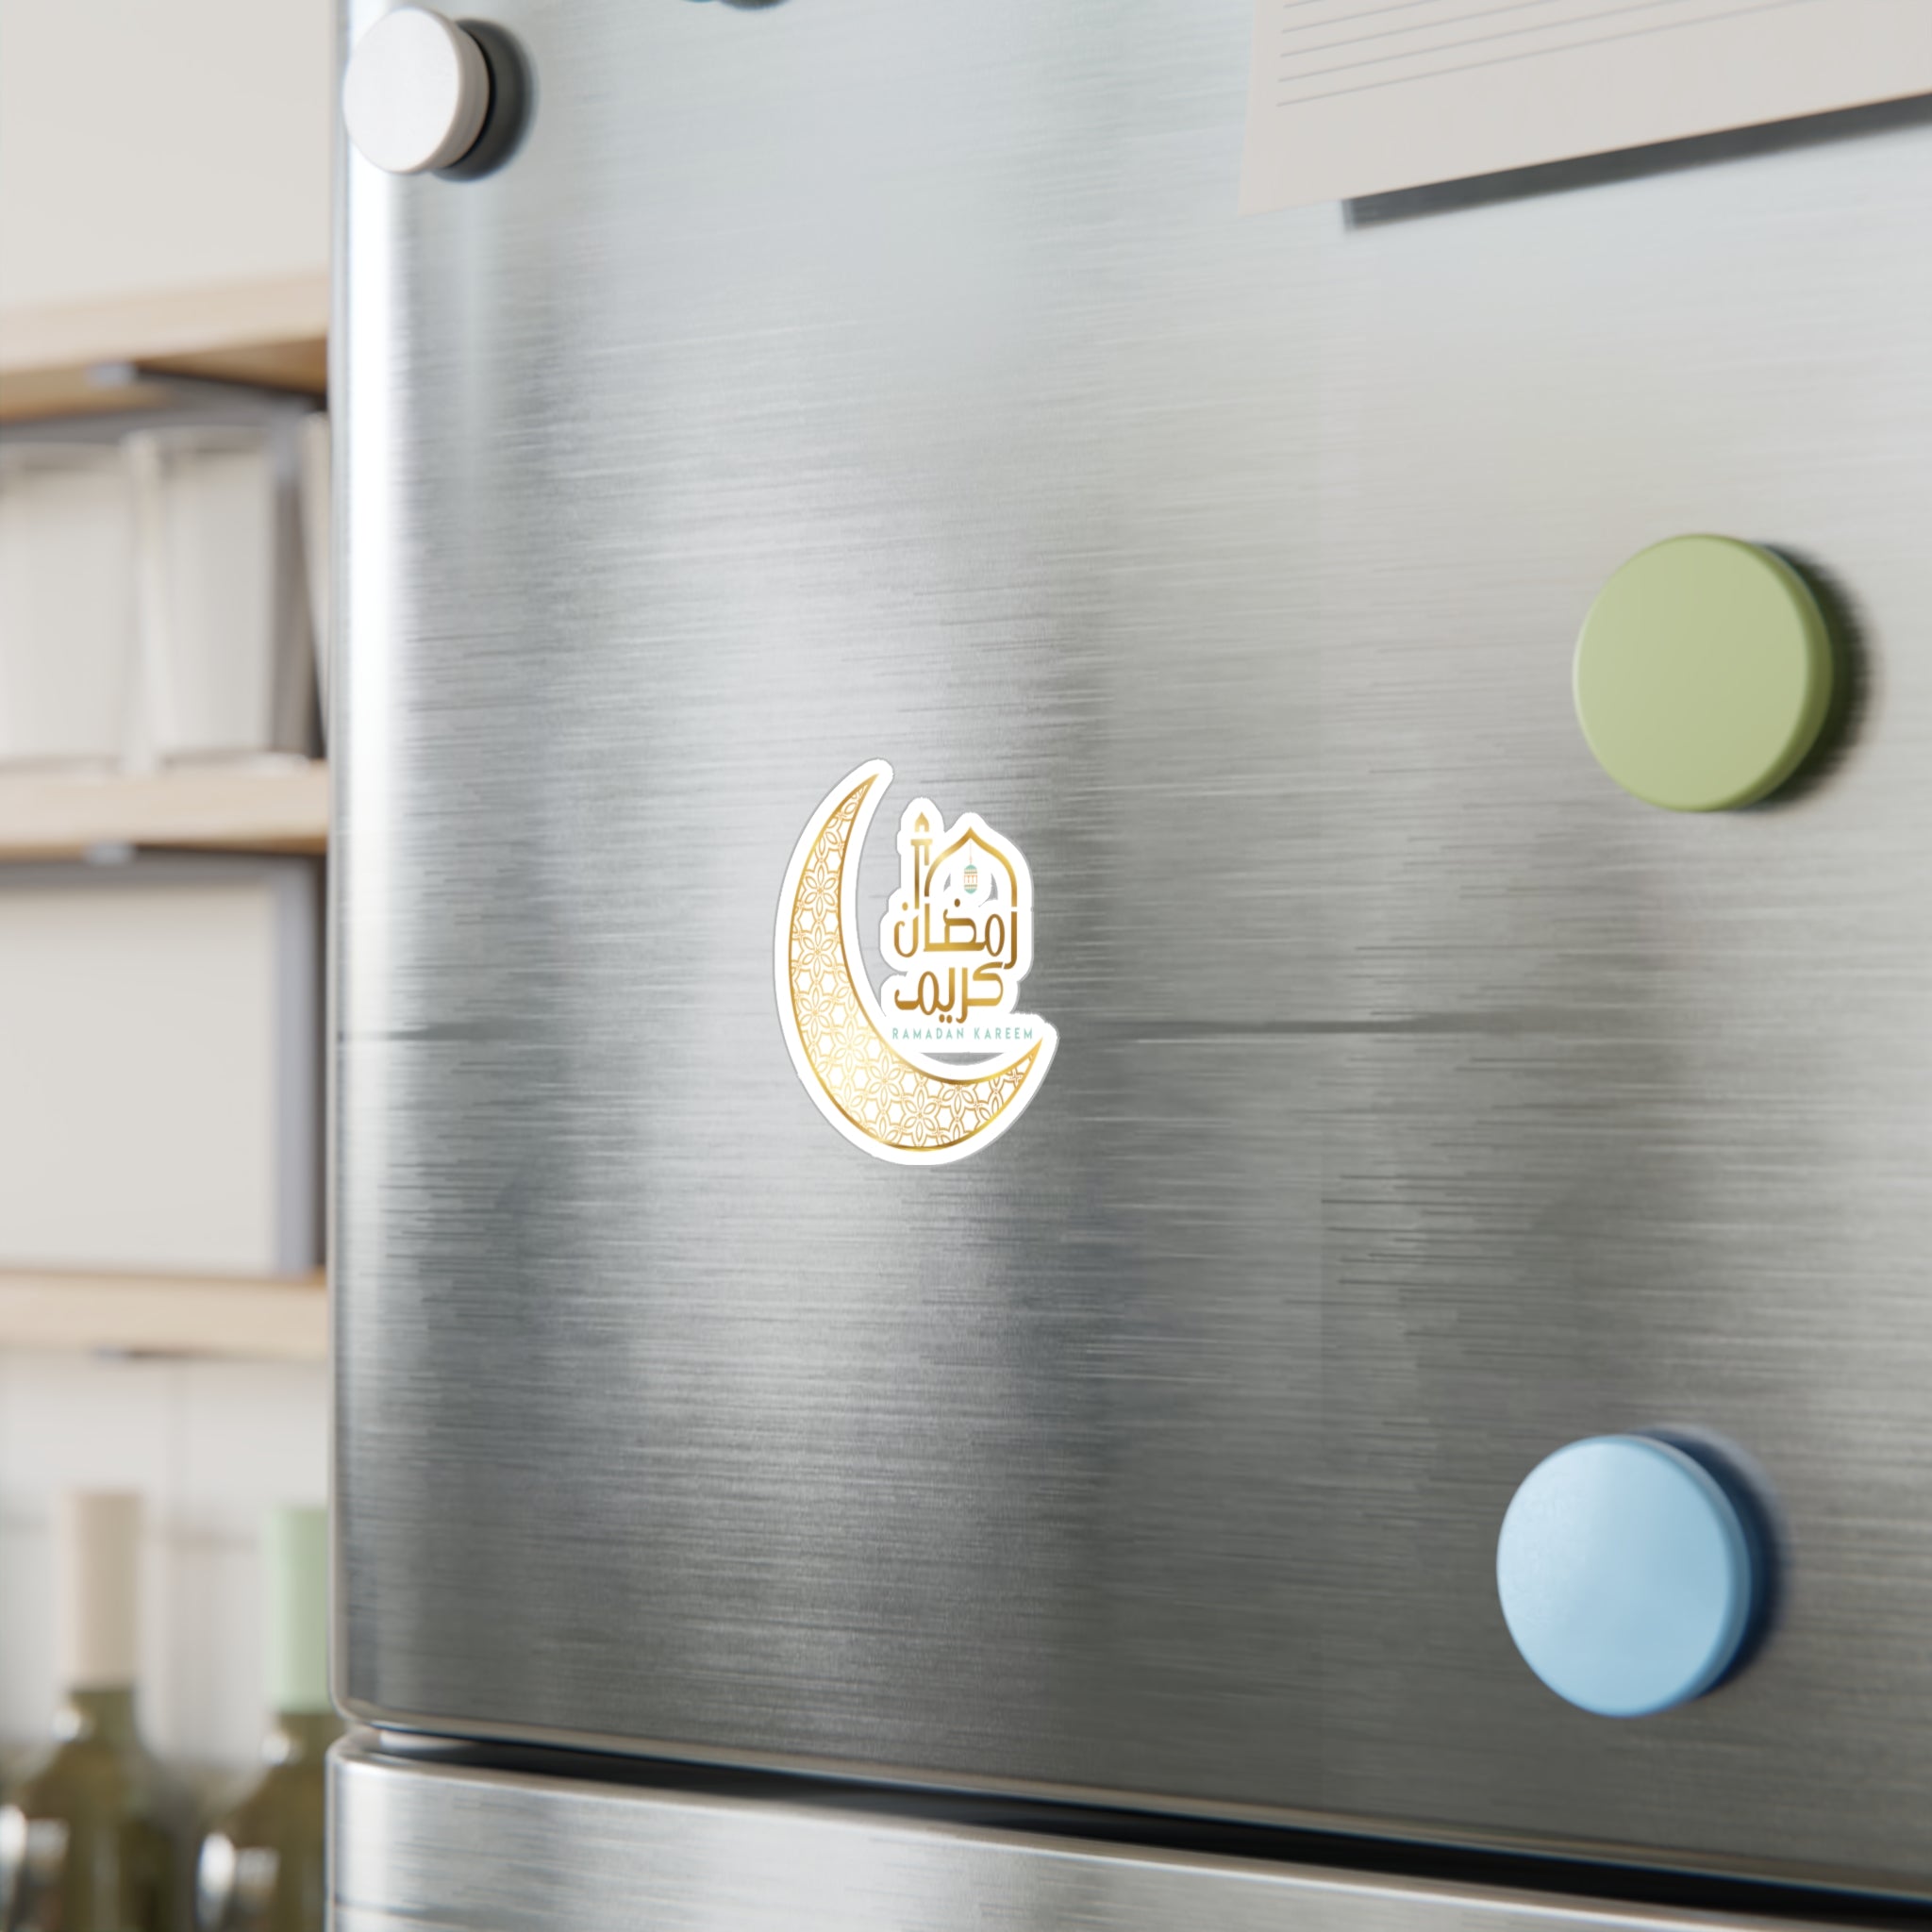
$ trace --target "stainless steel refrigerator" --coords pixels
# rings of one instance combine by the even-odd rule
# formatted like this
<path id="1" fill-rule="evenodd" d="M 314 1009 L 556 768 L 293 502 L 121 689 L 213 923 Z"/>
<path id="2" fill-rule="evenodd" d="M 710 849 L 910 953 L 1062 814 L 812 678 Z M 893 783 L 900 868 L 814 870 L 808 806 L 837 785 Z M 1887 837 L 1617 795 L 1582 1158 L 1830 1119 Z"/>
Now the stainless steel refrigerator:
<path id="1" fill-rule="evenodd" d="M 362 1725 L 335 1765 L 333 1899 L 341 1932 L 436 1928 L 1479 1928 L 1923 1909 L 1932 1882 L 1932 117 L 1912 101 L 1452 188 L 1241 215 L 1252 2 L 500 0 L 444 80 L 469 157 L 442 169 L 396 110 L 397 175 L 342 143 L 334 855 L 335 1694 Z M 1797 773 L 1748 809 L 1660 810 L 1606 774 L 1574 705 L 1578 627 L 1628 558 L 1696 531 L 1737 537 L 1796 580 L 1830 635 L 1830 711 Z M 1565 1446 L 1614 1441 L 1706 1471 L 1748 1531 L 1749 1628 L 1672 1707 L 1611 1717 L 1556 1693 L 1511 1638 L 1497 1557 L 1513 1498 Z M 345 50 L 385 12 L 350 0 Z"/>

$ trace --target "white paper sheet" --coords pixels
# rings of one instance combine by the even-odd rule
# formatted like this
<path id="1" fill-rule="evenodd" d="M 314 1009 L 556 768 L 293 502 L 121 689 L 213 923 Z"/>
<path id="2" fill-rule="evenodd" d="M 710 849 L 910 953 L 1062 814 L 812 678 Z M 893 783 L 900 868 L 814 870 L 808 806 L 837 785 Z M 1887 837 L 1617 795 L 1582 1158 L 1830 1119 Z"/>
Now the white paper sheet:
<path id="1" fill-rule="evenodd" d="M 1241 203 L 1243 213 L 1349 198 L 1932 92 L 1932 0 L 1257 0 Z"/>

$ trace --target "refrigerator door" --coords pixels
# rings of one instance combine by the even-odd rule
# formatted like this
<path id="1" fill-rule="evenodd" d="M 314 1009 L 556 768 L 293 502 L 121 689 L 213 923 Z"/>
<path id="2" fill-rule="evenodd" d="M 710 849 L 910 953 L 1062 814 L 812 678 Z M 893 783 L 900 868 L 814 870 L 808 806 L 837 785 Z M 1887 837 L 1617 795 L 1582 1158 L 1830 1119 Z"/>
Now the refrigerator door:
<path id="1" fill-rule="evenodd" d="M 502 0 L 535 104 L 520 146 L 480 178 L 391 177 L 350 157 L 340 358 L 347 636 L 337 712 L 338 1692 L 385 1724 L 1441 1839 L 1932 1890 L 1932 122 L 1919 104 L 1454 196 L 1237 216 L 1252 0 L 1141 0 L 1102 11 L 1020 0 L 794 0 L 775 8 Z M 858 872 L 861 963 L 875 988 L 901 811 L 975 812 L 1026 855 L 1039 917 L 1022 1003 L 1059 1041 L 1024 1115 L 974 1158 L 924 1168 L 871 1158 L 827 1123 L 789 1051 L 774 985 L 774 924 L 789 862 L 820 802 L 874 758 L 895 769 Z M 1777 1502 L 1779 1621 L 1748 1670 L 1682 1709 L 1619 1722 L 1559 1702 L 1518 1658 L 1496 1600 L 1497 1530 L 1519 1482 L 1565 1441 L 1656 1426 L 1735 1443 Z M 1774 545 L 1807 568 L 1835 615 L 1847 691 L 1825 755 L 1763 808 L 1686 815 L 1639 804 L 1594 763 L 1571 705 L 1572 646 L 1599 586 L 1645 544 L 1705 529 Z"/>
<path id="2" fill-rule="evenodd" d="M 1790 1922 L 1740 1913 L 1586 1903 L 1521 1891 L 1382 1878 L 1195 1852 L 1127 1849 L 1117 1843 L 841 1810 L 823 1802 L 788 1802 L 399 1764 L 351 1748 L 331 1763 L 330 1903 L 335 1932 L 1062 1932 L 1076 1926 L 1113 1932 L 1769 1932 Z"/>

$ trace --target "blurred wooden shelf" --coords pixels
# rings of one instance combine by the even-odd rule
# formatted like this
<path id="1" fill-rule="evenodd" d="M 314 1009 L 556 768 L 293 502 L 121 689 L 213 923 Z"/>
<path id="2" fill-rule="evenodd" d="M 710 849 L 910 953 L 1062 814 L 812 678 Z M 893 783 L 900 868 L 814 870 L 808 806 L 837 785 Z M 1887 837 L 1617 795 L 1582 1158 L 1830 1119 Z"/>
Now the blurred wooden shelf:
<path id="1" fill-rule="evenodd" d="M 238 382 L 320 396 L 325 389 L 329 288 L 326 275 L 308 275 L 232 284 L 158 291 L 97 302 L 0 311 L 0 423 L 153 406 L 168 401 L 168 375 Z"/>
<path id="2" fill-rule="evenodd" d="M 183 768 L 142 775 L 0 774 L 0 859 L 72 858 L 98 847 L 117 845 L 256 852 L 322 853 L 327 842 L 328 774 L 325 762 L 291 760 L 248 766 Z"/>
<path id="3" fill-rule="evenodd" d="M 327 1297 L 324 1277 L 267 1278 L 191 1277 L 0 1271 L 0 1346 L 321 1362 L 327 1351 Z"/>

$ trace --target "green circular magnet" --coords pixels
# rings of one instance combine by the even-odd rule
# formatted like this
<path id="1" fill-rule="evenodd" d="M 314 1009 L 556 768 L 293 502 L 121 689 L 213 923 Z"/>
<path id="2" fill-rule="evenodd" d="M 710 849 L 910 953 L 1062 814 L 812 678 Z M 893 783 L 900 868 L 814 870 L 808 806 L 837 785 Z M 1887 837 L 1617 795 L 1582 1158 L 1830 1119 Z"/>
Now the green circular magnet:
<path id="1" fill-rule="evenodd" d="M 1612 778 L 1641 800 L 1677 811 L 1705 811 L 1741 807 L 1763 797 L 1791 774 L 1814 742 L 1830 705 L 1833 671 L 1829 630 L 1812 593 L 1794 571 L 1772 552 L 1733 539 L 1695 534 L 1661 541 L 1630 558 L 1605 585 L 1585 620 L 1574 655 L 1574 695 L 1579 723 L 1596 758 Z"/>

